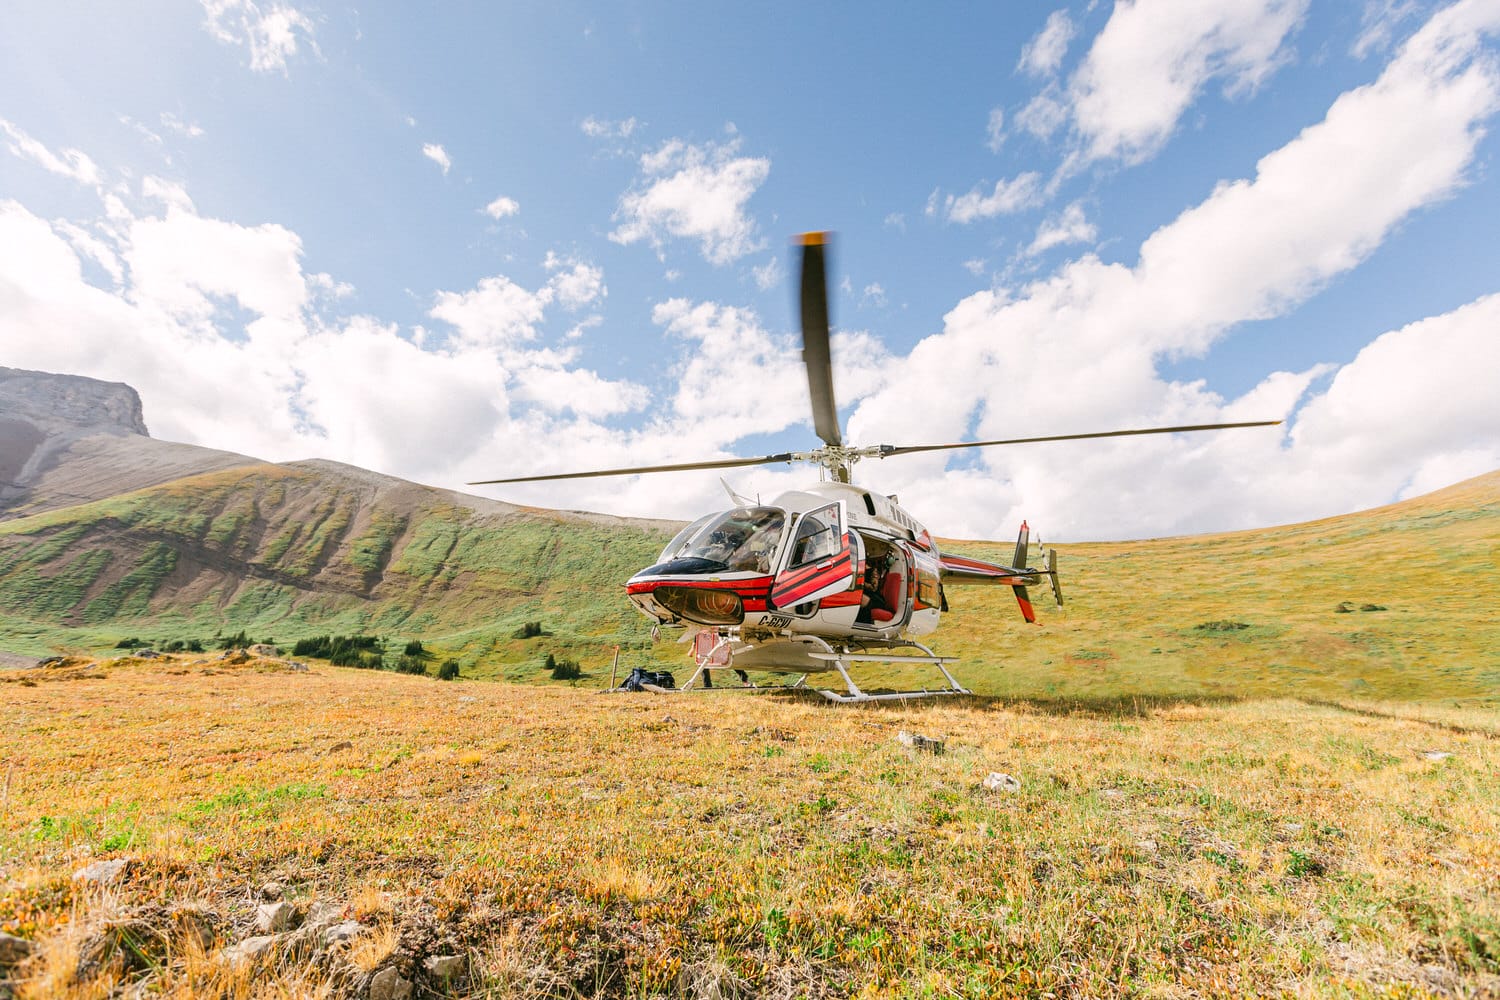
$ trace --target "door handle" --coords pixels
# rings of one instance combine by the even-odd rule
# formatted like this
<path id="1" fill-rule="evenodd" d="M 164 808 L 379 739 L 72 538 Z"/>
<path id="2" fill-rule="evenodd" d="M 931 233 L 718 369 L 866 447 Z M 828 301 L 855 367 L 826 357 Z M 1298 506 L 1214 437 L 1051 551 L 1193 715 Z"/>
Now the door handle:
<path id="1" fill-rule="evenodd" d="M 828 560 L 818 564 L 817 567 L 819 569 L 824 569 L 828 568 L 833 564 L 833 560 Z"/>

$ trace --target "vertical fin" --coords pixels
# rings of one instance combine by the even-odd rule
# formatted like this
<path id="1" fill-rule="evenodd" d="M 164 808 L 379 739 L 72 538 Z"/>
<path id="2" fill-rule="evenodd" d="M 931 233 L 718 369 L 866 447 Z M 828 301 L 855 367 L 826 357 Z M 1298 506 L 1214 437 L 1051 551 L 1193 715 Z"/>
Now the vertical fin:
<path id="1" fill-rule="evenodd" d="M 1012 564 L 1013 568 L 1025 568 L 1028 553 L 1029 541 L 1029 526 L 1024 519 L 1018 537 Z"/>
<path id="2" fill-rule="evenodd" d="M 1058 608 L 1063 607 L 1063 600 L 1059 580 L 1056 569 L 1056 550 L 1049 550 L 1047 554 L 1047 565 L 1054 597 Z"/>

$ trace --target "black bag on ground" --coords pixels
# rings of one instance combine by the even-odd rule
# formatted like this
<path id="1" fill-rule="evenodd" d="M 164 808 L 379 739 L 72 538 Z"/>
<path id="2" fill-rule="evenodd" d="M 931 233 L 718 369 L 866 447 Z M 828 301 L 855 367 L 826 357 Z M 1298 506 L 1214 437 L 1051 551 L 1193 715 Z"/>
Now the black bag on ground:
<path id="1" fill-rule="evenodd" d="M 628 691 L 641 691 L 646 689 L 643 685 L 650 684 L 661 688 L 672 689 L 675 685 L 673 675 L 666 671 L 651 671 L 640 668 L 634 668 L 622 684 L 622 689 Z"/>

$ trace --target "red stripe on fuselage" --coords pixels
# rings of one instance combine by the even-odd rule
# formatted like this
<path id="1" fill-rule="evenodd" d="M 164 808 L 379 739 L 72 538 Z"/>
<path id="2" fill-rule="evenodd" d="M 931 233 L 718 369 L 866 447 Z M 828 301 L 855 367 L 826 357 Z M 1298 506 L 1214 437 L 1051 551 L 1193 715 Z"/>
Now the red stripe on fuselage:
<path id="1" fill-rule="evenodd" d="M 677 586 L 711 590 L 732 589 L 740 593 L 742 597 L 749 596 L 763 597 L 770 592 L 772 580 L 769 576 L 728 580 L 712 580 L 702 577 L 688 577 L 664 578 L 626 583 L 627 593 L 632 595 L 651 592 L 665 586 Z"/>

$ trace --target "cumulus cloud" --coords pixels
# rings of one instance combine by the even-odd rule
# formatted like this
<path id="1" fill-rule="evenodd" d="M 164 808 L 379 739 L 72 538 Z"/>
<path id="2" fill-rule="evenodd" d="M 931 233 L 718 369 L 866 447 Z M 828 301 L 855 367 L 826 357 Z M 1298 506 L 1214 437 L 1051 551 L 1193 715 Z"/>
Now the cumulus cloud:
<path id="1" fill-rule="evenodd" d="M 1090 157 L 1138 161 L 1152 155 L 1173 131 L 1182 114 L 1210 81 L 1222 79 L 1230 95 L 1253 90 L 1288 58 L 1285 42 L 1305 13 L 1308 0 L 1238 0 L 1185 7 L 1170 0 L 1141 0 L 1117 6 L 1071 80 L 1072 116 Z"/>
<path id="2" fill-rule="evenodd" d="M 594 420 L 642 406 L 650 396 L 644 387 L 602 376 L 580 365 L 575 351 L 550 347 L 543 330 L 552 311 L 598 302 L 605 296 L 602 271 L 586 262 L 549 256 L 547 284 L 530 290 L 504 275 L 491 275 L 467 290 L 436 293 L 430 313 L 450 333 L 436 337 L 360 315 L 323 319 L 320 307 L 334 305 L 351 290 L 328 274 L 306 272 L 298 234 L 278 225 L 246 226 L 200 215 L 181 186 L 145 177 L 133 205 L 111 192 L 103 220 L 48 222 L 14 201 L 0 201 L 0 336 L 5 364 L 127 381 L 141 392 L 155 435 L 277 460 L 322 455 L 423 481 L 456 487 L 538 447 L 564 453 L 575 436 L 597 437 Z M 420 386 L 420 391 L 393 394 L 374 390 L 394 384 Z M 100 265 L 99 285 L 85 273 L 85 263 Z"/>
<path id="3" fill-rule="evenodd" d="M 599 267 L 571 258 L 563 258 L 550 251 L 544 261 L 544 266 L 551 274 L 548 286 L 562 305 L 571 310 L 577 310 L 606 296 L 608 292 L 603 282 L 603 272 Z"/>
<path id="4" fill-rule="evenodd" d="M 494 219 L 499 220 L 518 214 L 520 210 L 519 204 L 515 199 L 501 195 L 486 205 L 483 211 Z"/>
<path id="5" fill-rule="evenodd" d="M 753 219 L 747 214 L 747 203 L 769 174 L 770 160 L 738 155 L 742 142 L 737 138 L 721 144 L 694 145 L 675 138 L 640 158 L 642 180 L 622 197 L 615 218 L 620 224 L 608 237 L 623 245 L 645 240 L 658 248 L 671 237 L 698 240 L 704 258 L 716 265 L 724 265 L 765 247 Z"/>
<path id="6" fill-rule="evenodd" d="M 252 0 L 201 0 L 206 16 L 206 28 L 212 36 L 222 43 L 246 48 L 250 57 L 250 68 L 257 72 L 287 71 L 287 61 L 297 53 L 300 40 L 316 53 L 313 23 L 307 15 L 289 4 L 275 3 L 265 8 Z"/>
<path id="7" fill-rule="evenodd" d="M 924 396 L 923 432 L 940 442 L 1169 424 L 1296 417 L 1289 431 L 1239 431 L 1200 437 L 991 450 L 956 478 L 946 456 L 917 456 L 861 470 L 885 489 L 909 492 L 940 476 L 946 488 L 925 510 L 946 531 L 996 537 L 1029 513 L 1011 505 L 1026 497 L 1034 519 L 1069 537 L 1117 537 L 1294 520 L 1385 502 L 1412 477 L 1434 484 L 1439 471 L 1493 468 L 1496 415 L 1474 366 L 1492 364 L 1495 301 L 1492 297 L 1380 339 L 1317 392 L 1330 367 L 1272 374 L 1242 399 L 1224 399 L 1201 382 L 1178 383 L 1160 375 L 1165 360 L 1204 353 L 1235 324 L 1284 314 L 1368 256 L 1405 217 L 1451 194 L 1468 177 L 1485 121 L 1500 110 L 1500 70 L 1484 48 L 1500 27 L 1500 12 L 1465 3 L 1440 13 L 1410 39 L 1375 82 L 1341 95 L 1321 121 L 1261 160 L 1254 178 L 1230 182 L 1149 236 L 1134 267 L 1085 256 L 1013 295 L 991 289 L 969 296 L 946 315 L 942 332 L 922 340 L 902 363 L 903 383 L 866 398 L 849 420 L 853 440 L 913 443 L 898 401 L 914 385 L 941 385 L 943 392 Z M 1068 403 L 1064 425 L 1056 425 L 1058 411 L 1012 406 L 1017 385 L 1035 383 Z M 995 517 L 976 516 L 985 489 Z M 1399 396 L 1401 402 L 1380 415 L 1377 400 Z"/>
<path id="8" fill-rule="evenodd" d="M 449 173 L 452 163 L 451 159 L 442 145 L 430 143 L 422 145 L 422 155 L 437 164 L 445 176 Z"/>
<path id="9" fill-rule="evenodd" d="M 1067 10 L 1056 10 L 1049 16 L 1043 28 L 1023 49 L 1017 68 L 1021 71 L 1034 76 L 1044 76 L 1056 73 L 1076 30 Z"/>
<path id="10" fill-rule="evenodd" d="M 988 194 L 978 187 L 963 195 L 947 195 L 943 203 L 943 210 L 948 220 L 962 224 L 1012 213 L 1035 206 L 1041 202 L 1043 195 L 1040 175 L 1034 172 L 1027 172 L 1009 180 L 1001 179 Z"/>
<path id="11" fill-rule="evenodd" d="M 1058 215 L 1048 218 L 1041 224 L 1035 237 L 1024 253 L 1029 256 L 1035 256 L 1057 246 L 1073 243 L 1089 243 L 1097 238 L 1097 227 L 1087 220 L 1081 202 L 1072 202 Z"/>

